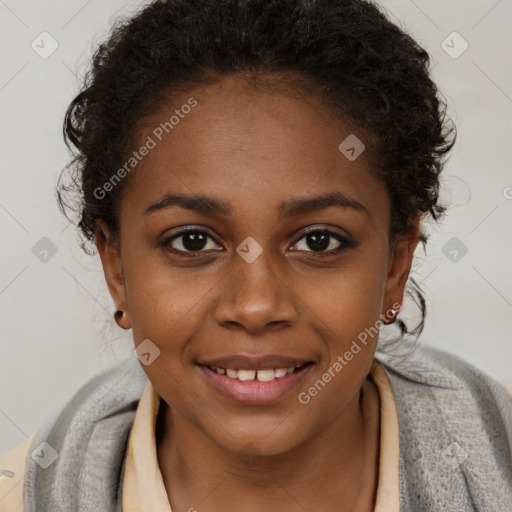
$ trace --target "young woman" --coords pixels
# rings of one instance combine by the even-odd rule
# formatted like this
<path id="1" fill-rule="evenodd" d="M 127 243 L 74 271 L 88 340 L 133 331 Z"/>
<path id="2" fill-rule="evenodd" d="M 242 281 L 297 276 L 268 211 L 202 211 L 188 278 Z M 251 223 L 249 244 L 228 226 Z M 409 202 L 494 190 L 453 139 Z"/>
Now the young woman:
<path id="1" fill-rule="evenodd" d="M 415 247 L 428 241 L 421 224 L 427 215 L 439 220 L 444 210 L 438 203 L 439 176 L 456 132 L 445 120 L 445 107 L 428 73 L 429 55 L 369 2 L 363 0 L 172 0 L 151 2 L 135 16 L 118 24 L 96 53 L 82 90 L 69 107 L 64 124 L 66 140 L 77 151 L 69 167 L 81 201 L 70 204 L 69 186 L 59 181 L 59 205 L 77 209 L 84 250 L 98 249 L 120 328 L 132 330 L 136 357 L 94 377 L 73 396 L 60 415 L 1 458 L 0 510 L 50 511 L 243 512 L 275 511 L 355 512 L 510 511 L 512 507 L 512 401 L 499 383 L 454 355 L 413 344 L 423 325 L 425 301 L 409 274 Z M 405 355 L 385 358 L 378 343 L 383 325 L 396 326 Z M 399 315 L 407 291 L 418 301 L 423 319 L 413 328 Z"/>

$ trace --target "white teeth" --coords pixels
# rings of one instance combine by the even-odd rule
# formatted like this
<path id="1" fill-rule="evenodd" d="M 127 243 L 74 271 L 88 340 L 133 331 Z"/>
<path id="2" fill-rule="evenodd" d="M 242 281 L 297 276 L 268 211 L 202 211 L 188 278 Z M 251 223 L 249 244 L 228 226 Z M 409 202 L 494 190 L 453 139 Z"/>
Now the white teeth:
<path id="1" fill-rule="evenodd" d="M 293 373 L 296 367 L 285 368 L 267 369 L 258 370 L 250 369 L 242 369 L 238 370 L 227 368 L 228 369 L 213 367 L 211 368 L 221 375 L 227 375 L 227 377 L 244 381 L 259 380 L 257 381 L 266 382 L 271 381 L 277 378 L 281 378 L 289 374 Z"/>
<path id="2" fill-rule="evenodd" d="M 258 370 L 257 373 L 257 380 L 260 381 L 267 382 L 265 381 L 270 381 L 275 379 L 275 371 L 272 369 L 267 369 L 265 370 Z"/>
<path id="3" fill-rule="evenodd" d="M 237 375 L 239 380 L 245 381 L 250 380 L 254 380 L 256 375 L 256 371 L 254 370 L 238 370 Z"/>

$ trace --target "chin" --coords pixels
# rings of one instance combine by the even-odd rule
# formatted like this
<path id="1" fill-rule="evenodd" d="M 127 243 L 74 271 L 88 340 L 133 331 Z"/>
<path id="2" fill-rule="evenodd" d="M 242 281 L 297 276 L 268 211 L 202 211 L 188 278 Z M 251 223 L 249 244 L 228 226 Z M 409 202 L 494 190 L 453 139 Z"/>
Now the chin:
<path id="1" fill-rule="evenodd" d="M 253 428 L 249 431 L 247 431 L 242 434 L 238 432 L 230 436 L 228 432 L 222 432 L 222 439 L 217 438 L 216 442 L 225 449 L 235 455 L 245 457 L 270 456 L 276 456 L 284 454 L 292 450 L 306 440 L 299 437 L 296 429 L 291 430 L 275 429 L 274 425 L 274 432 L 269 435 L 262 435 L 262 430 Z M 268 432 L 267 428 L 263 432 Z"/>

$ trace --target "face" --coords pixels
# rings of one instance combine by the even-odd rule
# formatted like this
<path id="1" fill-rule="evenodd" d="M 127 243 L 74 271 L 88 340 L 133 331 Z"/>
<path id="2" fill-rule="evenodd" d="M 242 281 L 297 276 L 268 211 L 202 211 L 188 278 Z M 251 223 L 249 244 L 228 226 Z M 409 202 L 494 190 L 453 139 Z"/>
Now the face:
<path id="1" fill-rule="evenodd" d="M 311 438 L 348 412 L 370 368 L 378 336 L 374 333 L 382 314 L 401 301 L 417 238 L 417 229 L 392 252 L 389 245 L 390 203 L 385 185 L 373 177 L 364 153 L 351 161 L 337 148 L 350 134 L 365 138 L 345 121 L 330 119 L 316 100 L 250 87 L 241 79 L 232 77 L 175 97 L 144 123 L 137 149 L 152 139 L 155 144 L 138 163 L 123 194 L 120 212 L 120 249 L 108 244 L 98 229 L 97 242 L 109 289 L 117 307 L 127 311 L 136 347 L 144 341 L 153 362 L 141 365 L 176 421 L 231 452 L 239 452 L 249 445 L 262 455 L 283 453 Z M 179 120 L 168 134 L 161 126 L 180 110 Z M 198 102 L 193 108 L 181 108 L 190 98 Z"/>

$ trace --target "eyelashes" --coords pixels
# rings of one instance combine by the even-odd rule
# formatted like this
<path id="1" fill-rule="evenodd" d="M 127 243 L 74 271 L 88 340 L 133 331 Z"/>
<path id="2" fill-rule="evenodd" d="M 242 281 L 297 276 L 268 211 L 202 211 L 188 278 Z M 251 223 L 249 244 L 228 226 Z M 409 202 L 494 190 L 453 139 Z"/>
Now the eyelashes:
<path id="1" fill-rule="evenodd" d="M 193 255 L 199 252 L 204 252 L 206 251 L 195 249 L 197 250 L 187 250 L 183 242 L 185 237 L 188 237 L 188 240 L 185 240 L 186 243 L 194 245 L 200 245 L 208 239 L 213 240 L 213 238 L 207 232 L 200 230 L 196 228 L 188 228 L 183 230 L 182 230 L 170 237 L 165 240 L 162 244 L 163 248 L 168 248 L 175 252 L 182 253 L 188 253 Z M 181 240 L 181 246 L 185 249 L 177 249 L 174 247 L 172 247 L 172 243 L 176 240 Z"/>
<path id="2" fill-rule="evenodd" d="M 301 233 L 299 237 L 295 239 L 292 247 L 302 241 L 302 248 L 293 250 L 293 252 L 304 253 L 317 256 L 331 256 L 339 254 L 347 250 L 357 247 L 357 243 L 347 237 L 326 228 L 309 228 Z M 160 245 L 165 250 L 184 257 L 193 257 L 212 251 L 220 251 L 219 247 L 221 247 L 208 232 L 197 228 L 190 227 L 182 230 L 165 239 Z M 333 239 L 335 247 L 332 249 Z M 314 250 L 315 246 L 320 250 Z M 312 249 L 308 251 L 308 247 Z"/>
<path id="3" fill-rule="evenodd" d="M 331 245 L 331 239 L 334 239 L 339 245 L 334 249 L 316 251 L 314 250 L 310 251 L 298 250 L 300 251 L 309 252 L 320 255 L 324 254 L 329 255 L 338 254 L 348 249 L 355 247 L 358 244 L 344 236 L 325 228 L 310 228 L 301 234 L 301 235 L 294 243 L 294 245 L 303 240 L 307 240 L 308 236 L 313 239 L 313 244 L 318 243 L 325 245 L 325 240 L 329 240 L 328 247 Z M 308 246 L 307 241 L 304 245 Z"/>

